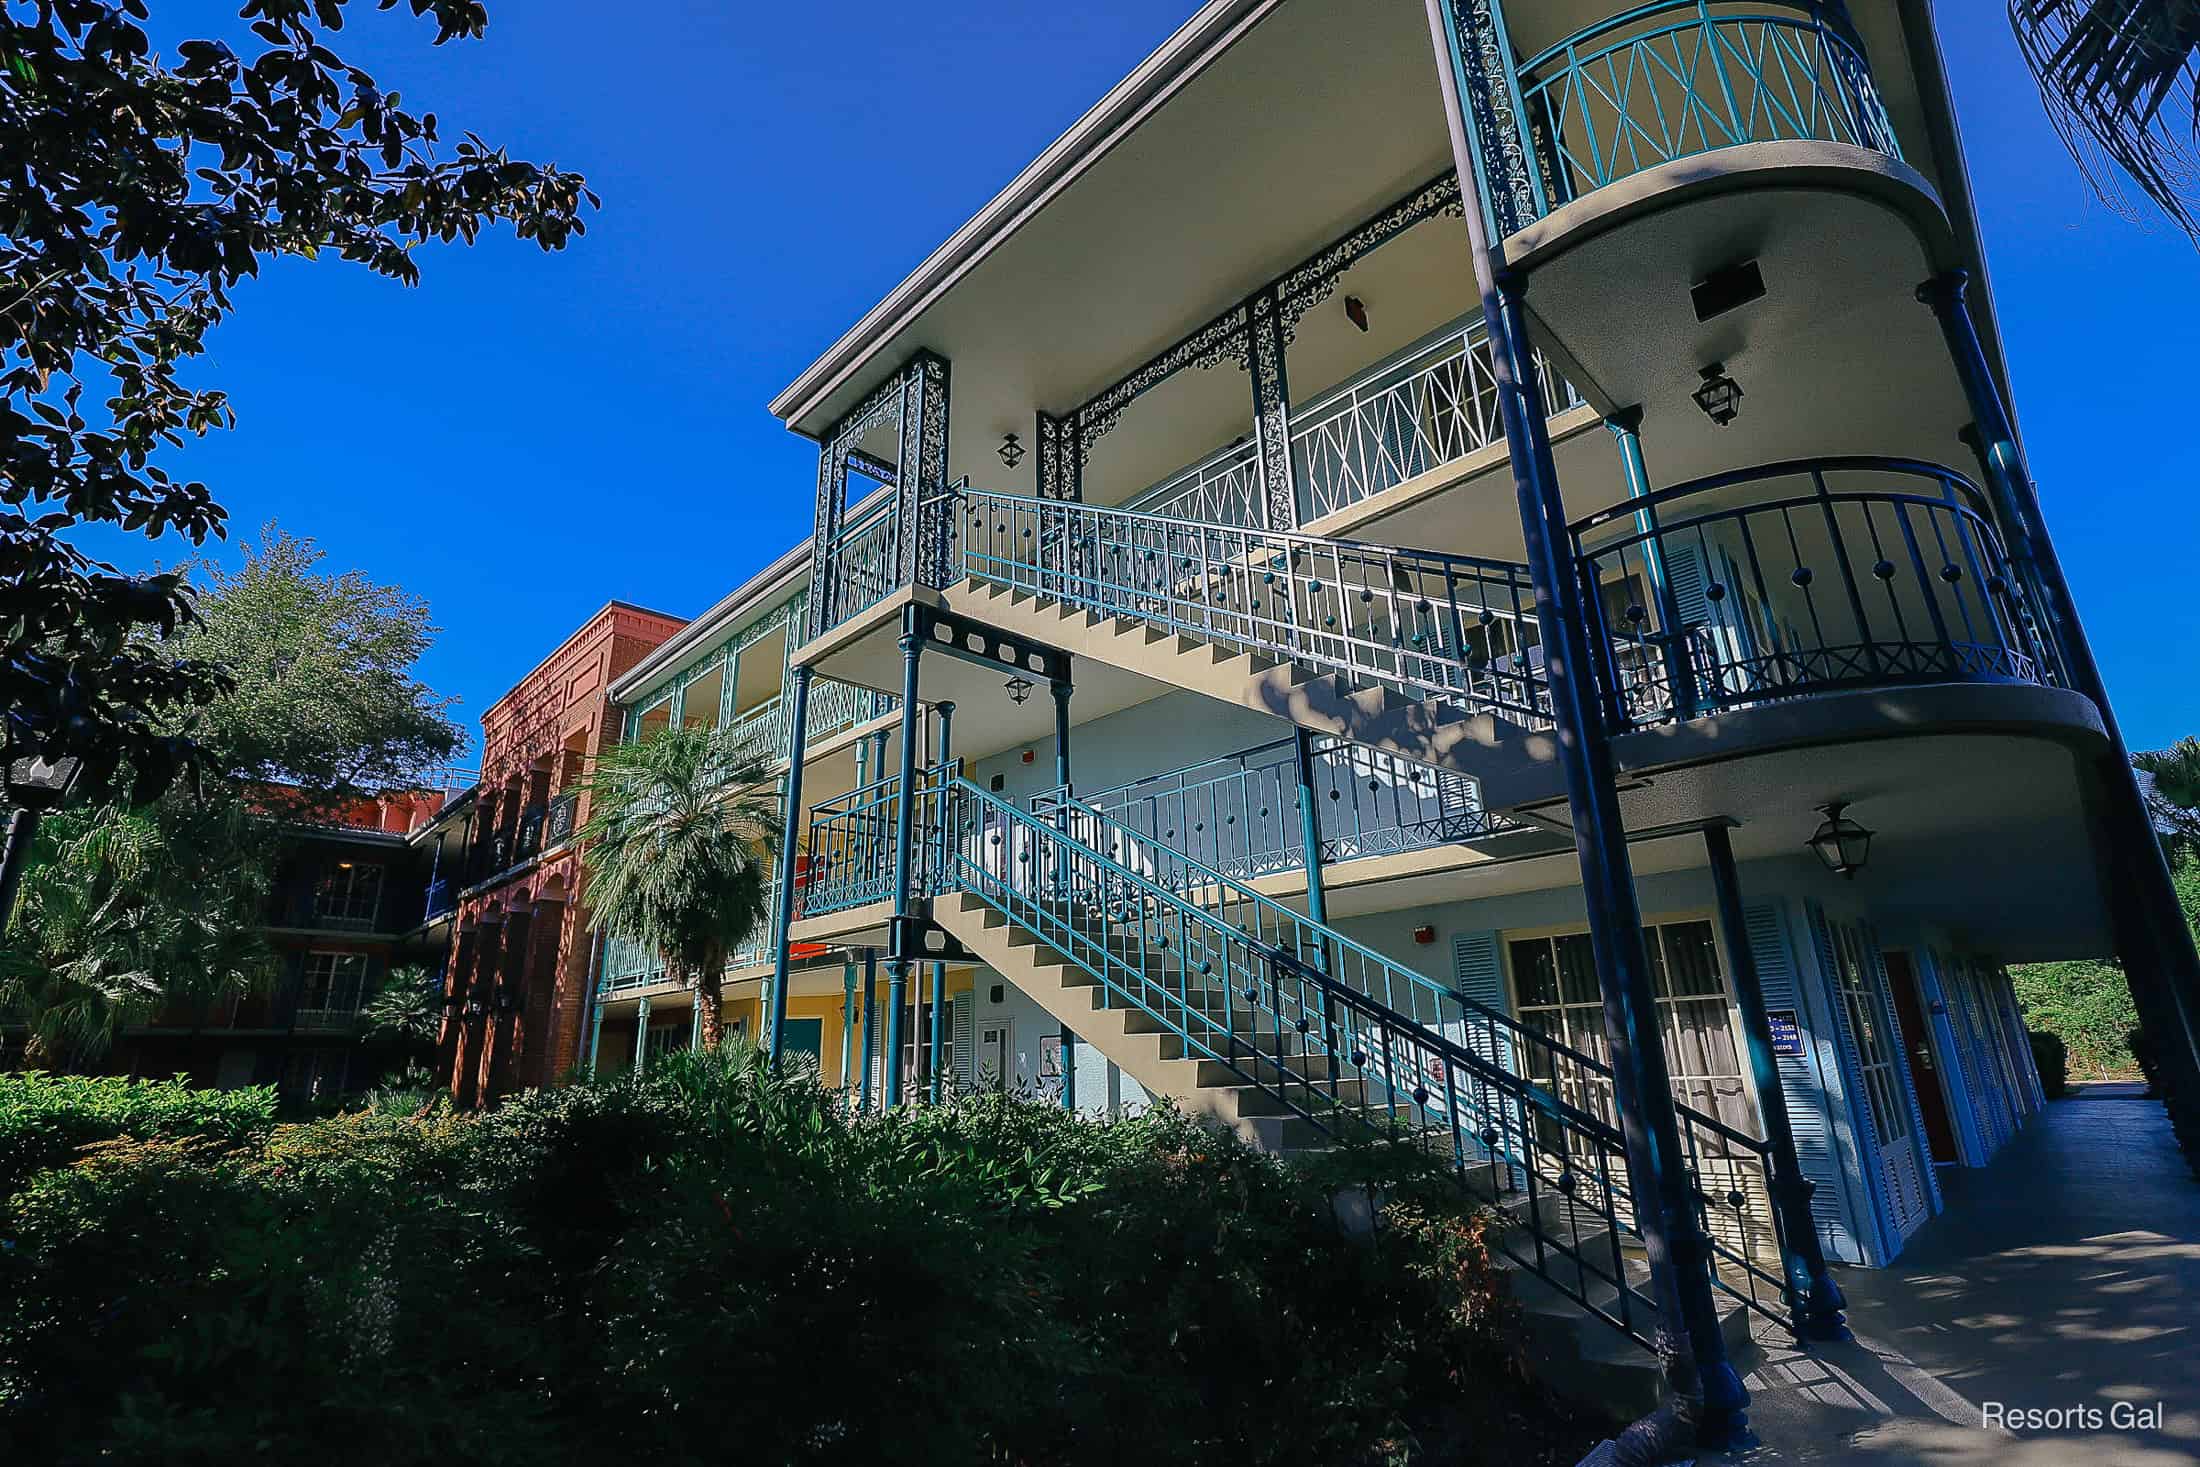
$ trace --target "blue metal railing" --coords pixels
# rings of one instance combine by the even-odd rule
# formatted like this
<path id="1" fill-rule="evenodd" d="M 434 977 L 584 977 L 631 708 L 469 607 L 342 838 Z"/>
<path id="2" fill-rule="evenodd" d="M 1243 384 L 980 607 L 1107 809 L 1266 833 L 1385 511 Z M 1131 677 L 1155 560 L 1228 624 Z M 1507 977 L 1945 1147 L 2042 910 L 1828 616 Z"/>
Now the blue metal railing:
<path id="1" fill-rule="evenodd" d="M 1539 53 L 1516 69 L 1523 120 L 1537 166 L 1531 189 L 1540 214 L 1649 167 L 1735 144 L 1811 138 L 1872 149 L 1899 159 L 1899 145 L 1859 41 L 1840 6 L 1815 0 L 1659 0 L 1625 10 Z"/>
<path id="2" fill-rule="evenodd" d="M 1605 676 L 1615 728 L 1637 727 L 1800 694 L 1915 682 L 1992 681 L 2061 684 L 2064 672 L 2032 591 L 2006 554 L 1969 479 L 1939 465 L 1893 458 L 1850 456 L 1791 461 L 1712 476 L 1617 505 L 1572 526 L 1572 538 L 1602 643 L 1611 650 Z"/>
<path id="3" fill-rule="evenodd" d="M 1108 790 L 1079 796 L 1080 802 L 1149 838 L 1162 841 L 1239 881 L 1305 866 L 1294 741 L 1288 737 Z M 1323 863 L 1451 845 L 1523 827 L 1485 810 L 1476 781 L 1453 771 L 1442 770 L 1332 736 L 1315 738 L 1312 759 Z"/>
<path id="4" fill-rule="evenodd" d="M 825 585 L 811 590 L 816 602 L 812 631 L 821 632 L 836 627 L 901 588 L 906 579 L 901 573 L 899 499 L 889 491 L 878 496 L 842 528 L 827 548 Z"/>
<path id="5" fill-rule="evenodd" d="M 1281 1101 L 1297 1116 L 1331 1135 L 1354 1119 L 1412 1130 L 1495 1196 L 1524 1196 L 1521 1231 L 1499 1245 L 1592 1312 L 1648 1344 L 1647 1305 L 1627 1284 L 1620 1236 L 1634 1225 L 1620 1134 L 1612 1119 L 1559 1096 L 1609 1094 L 1611 1071 L 1598 1060 L 1403 966 L 1061 793 L 1044 798 L 1028 813 L 957 778 L 948 785 L 952 854 L 938 878 L 981 898 L 1101 982 L 1106 1005 L 1136 1007 L 1183 1043 L 1188 1056 L 1214 1060 Z M 1775 1321 L 1786 1318 L 1779 1215 L 1771 1205 L 1769 1145 L 1689 1106 L 1677 1104 L 1684 1150 L 1712 1254 L 1714 1284 Z M 1553 1076 L 1551 1090 L 1524 1077 Z"/>
<path id="6" fill-rule="evenodd" d="M 806 847 L 810 859 L 802 892 L 802 916 L 820 916 L 892 899 L 900 783 L 899 774 L 891 774 L 812 807 Z M 943 812 L 947 783 L 962 768 L 959 760 L 919 771 L 913 803 L 911 890 L 921 894 L 939 891 L 946 866 L 949 829 Z"/>
<path id="7" fill-rule="evenodd" d="M 958 568 L 969 576 L 1230 649 L 1250 652 L 1387 687 L 1416 702 L 1433 697 L 1468 711 L 1497 711 L 1517 723 L 1541 727 L 1549 722 L 1548 696 L 1542 680 L 1529 572 L 1518 563 L 1240 527 L 1207 524 L 1078 503 L 1056 503 L 963 488 L 952 492 Z"/>

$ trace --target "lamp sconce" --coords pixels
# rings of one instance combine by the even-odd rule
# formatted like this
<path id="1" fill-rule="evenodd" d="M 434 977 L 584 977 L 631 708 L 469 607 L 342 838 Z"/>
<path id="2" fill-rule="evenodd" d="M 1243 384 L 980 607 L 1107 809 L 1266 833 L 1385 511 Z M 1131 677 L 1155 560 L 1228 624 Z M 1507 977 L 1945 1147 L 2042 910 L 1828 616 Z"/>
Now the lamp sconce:
<path id="1" fill-rule="evenodd" d="M 1004 437 L 997 450 L 998 455 L 1006 468 L 1014 471 L 1028 452 L 1021 443 L 1017 432 L 1008 432 Z"/>
<path id="2" fill-rule="evenodd" d="M 1714 425 L 1723 427 L 1731 423 L 1738 414 L 1738 403 L 1745 394 L 1739 383 L 1726 373 L 1722 363 L 1714 362 L 1698 369 L 1702 383 L 1690 396 Z"/>
<path id="3" fill-rule="evenodd" d="M 1835 801 L 1817 807 L 1825 818 L 1806 843 L 1831 873 L 1850 880 L 1866 865 L 1875 832 L 1846 817 L 1847 802 Z"/>

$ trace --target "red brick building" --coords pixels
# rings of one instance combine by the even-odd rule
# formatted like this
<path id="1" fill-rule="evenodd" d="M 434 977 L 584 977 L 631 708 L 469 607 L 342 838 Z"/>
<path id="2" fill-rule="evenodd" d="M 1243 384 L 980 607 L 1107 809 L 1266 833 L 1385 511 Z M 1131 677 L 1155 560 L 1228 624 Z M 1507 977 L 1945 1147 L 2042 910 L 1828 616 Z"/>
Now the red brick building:
<path id="1" fill-rule="evenodd" d="M 680 619 L 614 600 L 605 606 L 483 715 L 482 765 L 445 983 L 445 1012 L 440 1052 L 453 1098 L 461 1106 L 483 1105 L 510 1091 L 548 1083 L 579 1062 L 593 951 L 575 834 L 588 815 L 579 787 L 597 752 L 622 734 L 607 692 L 615 679 L 685 624 Z"/>

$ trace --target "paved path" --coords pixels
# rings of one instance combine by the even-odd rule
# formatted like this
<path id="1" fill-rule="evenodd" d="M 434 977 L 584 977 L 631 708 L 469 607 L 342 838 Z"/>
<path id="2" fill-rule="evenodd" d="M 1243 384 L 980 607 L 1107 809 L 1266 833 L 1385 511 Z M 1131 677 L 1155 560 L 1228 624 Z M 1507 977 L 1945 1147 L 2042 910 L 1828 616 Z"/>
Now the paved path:
<path id="1" fill-rule="evenodd" d="M 1761 1448 L 1729 1460 L 1764 1467 L 1774 1464 L 1850 1462 L 1895 1467 L 2190 1467 L 2200 1461 L 2200 1192 L 2176 1149 L 2163 1111 L 2131 1085 L 2093 1085 L 2047 1107 L 1988 1169 L 1940 1171 L 1947 1209 L 1917 1234 L 1892 1269 L 1841 1269 L 1857 1341 L 1804 1353 L 1777 1330 L 1764 1335 L 1765 1358 L 1748 1381 Z M 2162 1404 L 2163 1420 L 2153 1429 L 1996 1431 L 1980 1422 L 1985 1402 L 2040 1409 Z"/>

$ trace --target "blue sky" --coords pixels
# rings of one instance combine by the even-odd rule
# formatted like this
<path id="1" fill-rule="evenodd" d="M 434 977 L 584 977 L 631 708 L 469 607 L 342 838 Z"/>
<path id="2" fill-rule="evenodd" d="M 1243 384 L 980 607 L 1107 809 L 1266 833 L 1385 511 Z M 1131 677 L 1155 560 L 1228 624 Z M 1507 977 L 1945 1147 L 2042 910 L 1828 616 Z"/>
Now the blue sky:
<path id="1" fill-rule="evenodd" d="M 241 423 L 172 456 L 171 469 L 209 482 L 244 540 L 267 518 L 320 540 L 337 568 L 354 566 L 427 597 L 444 632 L 423 673 L 473 720 L 577 623 L 611 596 L 693 615 L 808 531 L 815 449 L 771 420 L 763 403 L 1194 9 L 1193 0 L 1116 0 L 1088 8 L 1018 0 L 849 1 L 801 7 L 674 0 L 611 9 L 579 0 L 492 0 L 486 41 L 429 48 L 429 29 L 359 3 L 336 48 L 406 100 L 531 158 L 582 170 L 606 202 L 585 239 L 553 256 L 504 237 L 423 252 L 424 284 L 411 291 L 337 263 L 281 262 L 238 292 L 238 314 L 215 335 L 206 378 L 229 389 Z M 2097 203 L 2047 125 L 1997 6 L 1942 5 L 1945 38 L 2025 433 L 2049 516 L 2131 742 L 2148 748 L 2200 729 L 2200 697 L 2187 673 L 2200 640 L 2200 517 L 2190 505 L 2188 377 L 2200 342 L 2200 253 L 2166 226 L 2135 226 Z M 163 35 L 229 30 L 236 0 L 178 0 L 156 6 Z"/>

